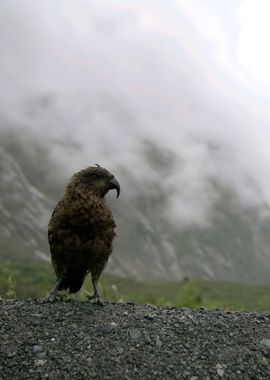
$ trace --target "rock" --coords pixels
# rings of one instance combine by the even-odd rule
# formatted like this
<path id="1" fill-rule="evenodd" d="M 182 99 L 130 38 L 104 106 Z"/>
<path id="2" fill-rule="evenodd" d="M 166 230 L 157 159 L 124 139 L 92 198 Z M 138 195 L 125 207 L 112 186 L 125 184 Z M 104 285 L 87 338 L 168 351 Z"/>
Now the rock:
<path id="1" fill-rule="evenodd" d="M 43 366 L 47 361 L 42 359 L 38 359 L 36 360 L 35 361 L 35 365 L 38 366 Z"/>
<path id="2" fill-rule="evenodd" d="M 270 349 L 270 339 L 262 339 L 260 342 L 261 345 L 269 349 Z"/>
<path id="3" fill-rule="evenodd" d="M 124 348 L 122 347 L 117 347 L 117 353 L 121 355 L 124 351 Z"/>
<path id="4" fill-rule="evenodd" d="M 43 346 L 39 345 L 34 345 L 32 349 L 33 353 L 37 354 L 38 353 L 42 352 L 43 350 Z"/>
<path id="5" fill-rule="evenodd" d="M 108 334 L 112 332 L 114 330 L 114 326 L 110 325 L 108 325 L 101 327 L 99 330 L 100 332 L 104 334 Z"/>
<path id="6" fill-rule="evenodd" d="M 157 347 L 161 347 L 162 345 L 162 341 L 160 339 L 159 335 L 157 335 L 156 340 L 156 345 Z"/>
<path id="7" fill-rule="evenodd" d="M 247 379 L 269 379 L 270 369 L 269 363 L 270 343 L 266 333 L 269 329 L 269 318 L 265 318 L 265 314 L 218 311 L 210 311 L 169 308 L 155 308 L 144 305 L 110 304 L 106 303 L 103 308 L 97 307 L 88 302 L 72 301 L 41 305 L 35 301 L 0 300 L 1 361 L 0 366 L 0 378 L 5 380 L 24 379 L 38 380 L 43 379 L 59 379 L 132 380 L 136 379 L 153 380 L 195 380 L 228 379 L 232 380 Z M 38 317 L 32 314 L 42 314 L 42 323 L 36 327 L 32 322 Z M 144 317 L 154 315 L 154 320 Z M 259 319 L 261 324 L 255 323 Z"/>
<path id="8" fill-rule="evenodd" d="M 131 329 L 129 330 L 129 334 L 131 338 L 131 339 L 136 340 L 137 340 L 141 337 L 141 333 L 140 330 L 136 329 Z"/>
<path id="9" fill-rule="evenodd" d="M 152 315 L 144 315 L 144 318 L 151 321 L 155 319 L 154 318 Z"/>
<path id="10" fill-rule="evenodd" d="M 225 366 L 219 363 L 217 363 L 215 367 L 216 367 L 217 373 L 219 377 L 223 377 L 225 370 Z"/>

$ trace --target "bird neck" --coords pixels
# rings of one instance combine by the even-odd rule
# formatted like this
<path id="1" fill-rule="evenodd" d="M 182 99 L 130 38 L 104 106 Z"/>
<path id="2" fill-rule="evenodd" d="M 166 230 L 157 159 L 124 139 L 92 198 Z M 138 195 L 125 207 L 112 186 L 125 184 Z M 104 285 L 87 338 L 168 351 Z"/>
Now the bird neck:
<path id="1" fill-rule="evenodd" d="M 79 197 L 83 198 L 88 197 L 94 197 L 99 199 L 103 199 L 107 192 L 104 189 L 95 187 L 90 184 L 86 184 L 81 182 L 71 182 L 67 187 L 66 191 L 68 196 L 71 197 Z"/>

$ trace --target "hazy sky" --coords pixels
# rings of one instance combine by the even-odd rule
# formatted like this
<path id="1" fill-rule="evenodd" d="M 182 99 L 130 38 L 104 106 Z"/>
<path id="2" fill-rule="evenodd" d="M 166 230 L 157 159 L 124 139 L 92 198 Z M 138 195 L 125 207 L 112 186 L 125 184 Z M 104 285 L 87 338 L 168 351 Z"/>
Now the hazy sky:
<path id="1" fill-rule="evenodd" d="M 142 160 L 138 145 L 142 138 L 157 142 L 162 148 L 173 150 L 180 163 L 167 180 L 169 185 L 179 188 L 179 194 L 174 200 L 181 212 L 192 219 L 195 210 L 204 212 L 211 200 L 208 194 L 208 179 L 214 176 L 225 183 L 235 185 L 245 203 L 270 202 L 270 107 L 270 61 L 269 40 L 270 28 L 268 19 L 270 4 L 268 0 L 96 0 L 12 0 L 1 0 L 0 5 L 0 113 L 20 126 L 27 128 L 50 139 L 66 141 L 75 140 L 82 147 L 72 157 L 56 145 L 51 147 L 51 154 L 64 162 L 68 172 L 95 162 L 115 168 L 121 163 L 131 169 L 137 178 L 149 175 L 150 170 Z M 256 191 L 251 185 L 253 181 Z"/>

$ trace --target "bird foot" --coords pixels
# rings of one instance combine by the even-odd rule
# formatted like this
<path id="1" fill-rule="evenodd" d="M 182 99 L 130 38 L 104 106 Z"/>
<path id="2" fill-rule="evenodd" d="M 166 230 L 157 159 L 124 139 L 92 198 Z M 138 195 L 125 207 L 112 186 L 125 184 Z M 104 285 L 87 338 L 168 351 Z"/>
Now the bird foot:
<path id="1" fill-rule="evenodd" d="M 64 296 L 64 295 L 57 294 L 51 293 L 49 295 L 43 298 L 37 300 L 41 303 L 48 303 L 48 302 L 52 303 L 59 300 L 62 301 L 63 301 L 65 297 Z"/>
<path id="2" fill-rule="evenodd" d="M 57 297 L 54 295 L 49 295 L 46 297 L 38 299 L 38 302 L 42 303 L 46 303 L 50 302 L 51 303 L 55 302 Z"/>
<path id="3" fill-rule="evenodd" d="M 104 302 L 100 296 L 101 295 L 95 294 L 91 296 L 87 296 L 87 299 L 92 303 L 100 305 L 104 305 Z"/>

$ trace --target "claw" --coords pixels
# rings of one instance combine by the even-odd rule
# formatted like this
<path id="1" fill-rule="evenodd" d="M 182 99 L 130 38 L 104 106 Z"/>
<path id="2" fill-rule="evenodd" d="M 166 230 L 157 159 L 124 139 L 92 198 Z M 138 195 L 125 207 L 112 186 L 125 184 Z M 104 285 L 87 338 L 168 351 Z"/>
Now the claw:
<path id="1" fill-rule="evenodd" d="M 38 299 L 38 302 L 42 303 L 46 303 L 48 302 L 52 303 L 56 301 L 57 296 L 53 294 L 50 294 L 46 297 Z"/>
<path id="2" fill-rule="evenodd" d="M 53 303 L 57 301 L 65 301 L 63 300 L 67 297 L 65 295 L 61 294 L 56 294 L 58 295 L 53 294 L 49 294 L 47 297 L 41 298 L 37 300 L 41 303 L 45 303 L 48 302 Z"/>
<path id="3" fill-rule="evenodd" d="M 42 298 L 38 300 L 38 301 L 42 303 L 49 302 L 54 302 L 58 299 L 63 300 L 63 298 L 64 296 L 58 293 L 59 286 L 61 285 L 62 279 L 57 279 L 56 283 L 50 291 L 47 297 Z"/>
<path id="4" fill-rule="evenodd" d="M 91 296 L 87 296 L 87 299 L 92 303 L 96 304 L 103 305 L 104 303 L 101 297 L 99 296 L 101 295 L 95 294 Z"/>

